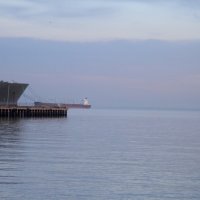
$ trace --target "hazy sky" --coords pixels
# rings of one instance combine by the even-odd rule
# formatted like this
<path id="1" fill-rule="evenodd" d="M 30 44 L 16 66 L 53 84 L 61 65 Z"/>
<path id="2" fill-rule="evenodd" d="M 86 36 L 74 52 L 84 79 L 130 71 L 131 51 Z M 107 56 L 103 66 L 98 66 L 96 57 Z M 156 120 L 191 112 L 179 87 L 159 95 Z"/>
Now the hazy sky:
<path id="1" fill-rule="evenodd" d="M 194 0 L 86 0 L 39 0 L 12 0 L 6 1 L 0 0 L 0 79 L 9 81 L 28 82 L 37 94 L 45 100 L 60 101 L 78 101 L 87 95 L 94 107 L 127 107 L 139 108 L 143 107 L 156 108 L 187 108 L 200 109 L 200 0 Z"/>
<path id="2" fill-rule="evenodd" d="M 23 37 L 29 37 L 46 39 L 73 41 L 87 41 L 102 40 L 125 39 L 158 39 L 171 40 L 194 39 L 200 39 L 200 28 L 199 24 L 200 20 L 200 0 L 113 0 L 30 0 L 0 0 L 0 21 L 1 29 L 0 36 Z"/>

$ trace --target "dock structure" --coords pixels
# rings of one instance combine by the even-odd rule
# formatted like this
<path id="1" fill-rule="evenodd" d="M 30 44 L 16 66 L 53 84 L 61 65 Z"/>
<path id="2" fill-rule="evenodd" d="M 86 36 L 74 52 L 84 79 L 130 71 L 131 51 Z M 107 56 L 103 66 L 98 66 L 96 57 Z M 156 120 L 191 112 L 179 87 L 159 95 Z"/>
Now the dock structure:
<path id="1" fill-rule="evenodd" d="M 87 98 L 84 99 L 83 104 L 63 104 L 43 102 L 34 102 L 34 105 L 30 106 L 26 106 L 24 105 L 22 106 L 18 105 L 18 101 L 28 86 L 30 84 L 24 83 L 17 83 L 13 82 L 13 83 L 8 82 L 0 81 L 0 117 L 3 118 L 13 118 L 40 117 L 67 117 L 67 113 L 68 109 L 75 108 L 91 108 L 91 106 L 88 101 Z"/>
<path id="2" fill-rule="evenodd" d="M 50 107 L 45 107 L 27 106 L 14 106 L 8 107 L 4 106 L 0 106 L 0 117 L 7 118 L 26 118 L 33 117 L 31 118 L 38 117 L 47 117 L 51 118 L 58 117 L 67 117 L 67 108 L 63 107 L 56 108 Z"/>

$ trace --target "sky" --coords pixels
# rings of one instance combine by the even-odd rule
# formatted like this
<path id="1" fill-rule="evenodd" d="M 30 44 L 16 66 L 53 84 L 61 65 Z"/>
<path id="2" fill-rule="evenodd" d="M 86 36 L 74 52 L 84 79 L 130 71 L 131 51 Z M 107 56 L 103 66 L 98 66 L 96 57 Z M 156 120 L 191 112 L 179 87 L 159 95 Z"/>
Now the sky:
<path id="1" fill-rule="evenodd" d="M 25 96 L 31 96 L 35 100 L 63 102 L 80 102 L 84 97 L 88 97 L 94 108 L 144 108 L 183 109 L 200 109 L 200 15 L 200 0 L 194 0 L 72 0 L 39 0 L 12 0 L 6 1 L 0 0 L 0 79 L 7 81 L 26 82 L 30 84 Z M 25 97 L 22 101 L 28 101 Z"/>

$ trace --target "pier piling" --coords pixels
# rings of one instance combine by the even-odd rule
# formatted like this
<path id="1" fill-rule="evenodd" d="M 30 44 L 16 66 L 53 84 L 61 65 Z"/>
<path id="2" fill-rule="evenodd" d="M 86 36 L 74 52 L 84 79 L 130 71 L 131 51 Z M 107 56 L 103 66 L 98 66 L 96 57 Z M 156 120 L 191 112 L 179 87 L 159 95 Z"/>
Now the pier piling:
<path id="1" fill-rule="evenodd" d="M 27 106 L 13 106 L 15 107 L 0 106 L 0 117 L 11 118 L 25 118 L 34 117 L 32 118 L 39 117 L 67 117 L 67 108 L 65 107 L 55 107 L 57 108 L 51 107 L 45 107 Z"/>

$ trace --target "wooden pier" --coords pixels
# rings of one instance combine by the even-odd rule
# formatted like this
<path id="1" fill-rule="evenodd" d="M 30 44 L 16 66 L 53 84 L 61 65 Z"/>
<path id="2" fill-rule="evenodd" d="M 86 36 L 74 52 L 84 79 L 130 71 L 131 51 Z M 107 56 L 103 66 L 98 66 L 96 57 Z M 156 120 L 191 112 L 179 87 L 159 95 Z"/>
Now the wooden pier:
<path id="1" fill-rule="evenodd" d="M 27 106 L 0 106 L 0 117 L 5 118 L 19 118 L 42 117 L 47 117 L 51 118 L 58 117 L 67 117 L 67 108 L 65 107 L 45 107 Z"/>

